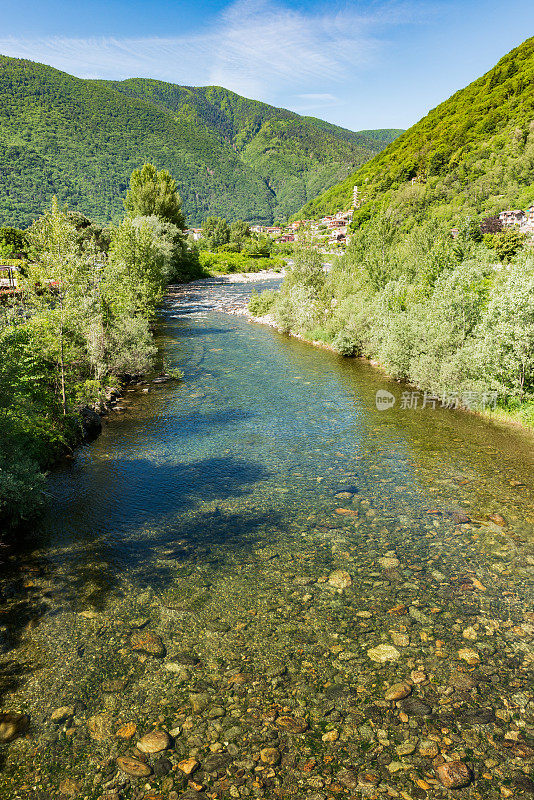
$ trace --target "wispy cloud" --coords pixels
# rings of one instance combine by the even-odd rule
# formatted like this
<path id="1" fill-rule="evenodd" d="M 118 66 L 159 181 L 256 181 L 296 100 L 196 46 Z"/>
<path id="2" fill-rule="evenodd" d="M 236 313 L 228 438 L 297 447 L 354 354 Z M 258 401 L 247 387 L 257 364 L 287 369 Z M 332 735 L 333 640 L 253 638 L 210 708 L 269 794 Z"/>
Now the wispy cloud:
<path id="1" fill-rule="evenodd" d="M 316 91 L 307 94 L 307 102 L 318 104 L 336 100 L 328 90 L 350 79 L 356 71 L 371 64 L 381 47 L 380 31 L 385 27 L 416 19 L 421 5 L 398 2 L 372 3 L 370 12 L 358 12 L 352 4 L 343 9 L 329 5 L 327 11 L 298 11 L 267 0 L 238 0 L 228 7 L 212 25 L 192 35 L 163 38 L 102 38 L 78 39 L 61 37 L 36 39 L 0 38 L 0 53 L 40 61 L 83 77 L 118 79 L 135 76 L 152 77 L 188 85 L 217 84 L 246 95 L 272 101 L 280 94 L 293 94 L 312 88 Z"/>

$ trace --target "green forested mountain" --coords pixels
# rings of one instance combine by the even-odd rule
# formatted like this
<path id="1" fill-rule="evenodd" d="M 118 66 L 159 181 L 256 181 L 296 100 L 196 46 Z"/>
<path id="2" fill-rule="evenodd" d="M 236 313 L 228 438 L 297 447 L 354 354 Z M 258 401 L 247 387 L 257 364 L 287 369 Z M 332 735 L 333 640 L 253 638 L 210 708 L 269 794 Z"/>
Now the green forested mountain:
<path id="1" fill-rule="evenodd" d="M 383 148 L 399 131 L 367 131 L 359 134 L 242 97 L 219 87 L 182 87 L 154 80 L 134 79 L 121 82 L 82 80 L 42 64 L 0 56 L 0 224 L 26 225 L 42 211 L 55 193 L 61 201 L 103 223 L 122 215 L 122 201 L 131 171 L 147 161 L 170 171 L 176 179 L 189 223 L 198 223 L 211 212 L 227 217 L 269 222 L 281 216 L 288 215 Z"/>
<path id="2" fill-rule="evenodd" d="M 493 69 L 437 107 L 375 157 L 342 182 L 307 204 L 301 214 L 315 217 L 352 204 L 353 185 L 359 185 L 363 204 L 355 220 L 361 220 L 385 210 L 408 229 L 428 215 L 455 223 L 468 216 L 492 214 L 510 206 L 521 208 L 534 201 L 534 38 L 530 38 L 503 58 Z"/>

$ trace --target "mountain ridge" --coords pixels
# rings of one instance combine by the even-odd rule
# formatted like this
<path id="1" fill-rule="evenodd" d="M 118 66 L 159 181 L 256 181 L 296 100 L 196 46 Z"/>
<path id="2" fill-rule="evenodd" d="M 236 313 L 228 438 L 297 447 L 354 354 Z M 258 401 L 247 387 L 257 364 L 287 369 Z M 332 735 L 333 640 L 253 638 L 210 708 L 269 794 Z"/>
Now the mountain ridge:
<path id="1" fill-rule="evenodd" d="M 37 62 L 0 56 L 0 220 L 5 224 L 25 225 L 41 212 L 54 194 L 70 206 L 106 224 L 122 215 L 122 201 L 131 171 L 147 161 L 170 171 L 176 179 L 190 224 L 199 224 L 209 213 L 267 223 L 294 213 L 301 205 L 375 154 L 396 131 L 355 132 L 240 96 L 222 87 L 187 87 L 150 79 L 111 81 L 78 78 Z"/>

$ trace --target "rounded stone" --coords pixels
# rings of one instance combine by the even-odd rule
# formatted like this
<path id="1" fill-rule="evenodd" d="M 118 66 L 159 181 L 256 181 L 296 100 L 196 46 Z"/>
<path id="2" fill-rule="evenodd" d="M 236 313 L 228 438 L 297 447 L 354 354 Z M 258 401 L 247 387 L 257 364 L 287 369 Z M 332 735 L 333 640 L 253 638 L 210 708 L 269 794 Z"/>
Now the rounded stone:
<path id="1" fill-rule="evenodd" d="M 389 645 L 383 644 L 367 651 L 367 654 L 371 660 L 377 663 L 384 663 L 388 661 L 397 661 L 400 657 L 400 652 L 394 647 Z"/>
<path id="2" fill-rule="evenodd" d="M 416 743 L 408 741 L 401 744 L 396 747 L 397 755 L 401 756 L 410 755 L 414 753 L 416 748 Z"/>
<path id="3" fill-rule="evenodd" d="M 336 730 L 332 730 L 327 732 L 322 736 L 322 741 L 325 742 L 329 742 L 331 743 L 337 741 L 339 738 L 339 732 Z"/>
<path id="4" fill-rule="evenodd" d="M 267 747 L 260 750 L 260 755 L 261 761 L 265 764 L 271 765 L 275 765 L 279 763 L 281 757 L 280 752 L 277 748 L 273 747 Z"/>
<path id="5" fill-rule="evenodd" d="M 0 712 L 0 742 L 9 742 L 23 735 L 29 727 L 29 717 L 26 715 L 13 712 Z"/>
<path id="6" fill-rule="evenodd" d="M 458 652 L 458 657 L 463 660 L 470 665 L 473 666 L 480 662 L 480 656 L 478 652 L 470 648 L 461 648 Z"/>
<path id="7" fill-rule="evenodd" d="M 472 776 L 471 771 L 467 765 L 460 761 L 447 762 L 436 767 L 436 775 L 444 787 L 449 789 L 466 787 L 471 782 Z"/>
<path id="8" fill-rule="evenodd" d="M 75 711 L 72 706 L 65 706 L 56 709 L 53 711 L 50 718 L 52 722 L 59 724 L 74 716 Z"/>
<path id="9" fill-rule="evenodd" d="M 137 743 L 137 749 L 146 754 L 152 754 L 160 752 L 167 749 L 171 746 L 172 742 L 171 738 L 167 732 L 162 730 L 154 730 L 144 735 Z"/>
<path id="10" fill-rule="evenodd" d="M 353 582 L 352 578 L 348 572 L 344 570 L 339 569 L 333 571 L 328 578 L 328 583 L 335 588 L 340 589 L 345 589 L 351 587 Z"/>
<path id="11" fill-rule="evenodd" d="M 385 694 L 385 699 L 391 701 L 395 701 L 400 700 L 406 697 L 411 694 L 412 690 L 411 684 L 406 681 L 395 684 L 388 689 Z"/>
<path id="12" fill-rule="evenodd" d="M 152 772 L 151 768 L 146 764 L 135 758 L 127 756 L 121 756 L 117 758 L 117 765 L 122 772 L 135 777 L 148 777 Z"/>
<path id="13" fill-rule="evenodd" d="M 439 753 L 439 747 L 433 740 L 424 739 L 419 742 L 418 751 L 421 756 L 431 758 L 435 758 Z"/>
<path id="14" fill-rule="evenodd" d="M 160 637 L 149 630 L 138 630 L 133 632 L 130 637 L 130 646 L 132 650 L 159 657 L 164 657 L 166 650 Z"/>
<path id="15" fill-rule="evenodd" d="M 281 729 L 291 733 L 299 734 L 304 732 L 308 727 L 308 723 L 303 718 L 287 716 L 279 716 L 276 721 L 276 726 Z"/>
<path id="16" fill-rule="evenodd" d="M 384 557 L 379 559 L 378 558 L 378 562 L 381 567 L 386 570 L 395 569 L 400 566 L 400 560 L 395 557 Z"/>

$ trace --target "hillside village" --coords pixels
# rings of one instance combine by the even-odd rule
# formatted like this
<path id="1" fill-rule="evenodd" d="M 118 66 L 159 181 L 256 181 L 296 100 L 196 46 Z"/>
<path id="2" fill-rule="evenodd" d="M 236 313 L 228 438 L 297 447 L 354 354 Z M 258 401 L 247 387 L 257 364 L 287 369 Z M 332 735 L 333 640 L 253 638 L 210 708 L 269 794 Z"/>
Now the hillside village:
<path id="1" fill-rule="evenodd" d="M 306 233 L 312 244 L 326 252 L 330 252 L 336 249 L 343 249 L 350 243 L 350 228 L 355 210 L 361 206 L 361 197 L 358 186 L 354 186 L 352 207 L 348 210 L 340 210 L 319 219 L 303 219 L 287 223 L 270 226 L 255 224 L 250 226 L 251 233 L 261 236 L 267 236 L 278 244 L 291 244 L 296 242 L 299 233 Z M 506 210 L 491 218 L 494 222 L 494 230 L 517 229 L 520 233 L 534 239 L 534 203 L 525 210 L 518 209 Z M 185 232 L 194 241 L 200 241 L 203 236 L 203 228 L 192 228 Z M 459 227 L 452 227 L 451 234 L 454 240 L 459 234 Z"/>

